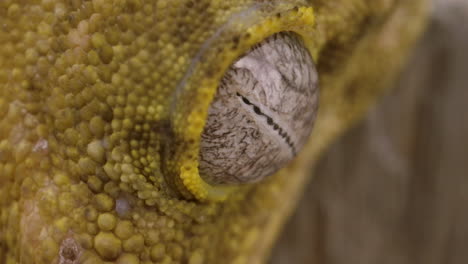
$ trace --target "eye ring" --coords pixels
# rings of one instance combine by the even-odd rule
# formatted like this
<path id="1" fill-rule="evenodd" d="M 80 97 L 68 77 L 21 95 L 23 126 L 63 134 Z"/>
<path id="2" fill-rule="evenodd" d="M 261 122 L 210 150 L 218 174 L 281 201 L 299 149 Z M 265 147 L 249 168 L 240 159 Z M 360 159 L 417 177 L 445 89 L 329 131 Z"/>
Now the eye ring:
<path id="1" fill-rule="evenodd" d="M 318 104 L 318 75 L 312 58 L 300 37 L 295 32 L 279 32 L 252 47 L 248 52 L 233 63 L 222 79 L 209 109 L 206 123 L 201 138 L 199 157 L 199 166 L 200 176 L 209 183 L 214 185 L 231 184 L 241 184 L 257 182 L 274 173 L 289 163 L 303 147 L 311 132 L 316 115 Z"/>
<path id="2" fill-rule="evenodd" d="M 238 184 L 213 184 L 201 177 L 199 171 L 199 157 L 201 138 L 207 119 L 208 110 L 218 88 L 220 82 L 232 63 L 252 47 L 278 32 L 287 31 L 294 32 L 302 38 L 303 42 L 315 59 L 318 50 L 314 49 L 316 42 L 313 37 L 315 30 L 315 20 L 313 8 L 309 6 L 294 7 L 294 5 L 279 5 L 264 9 L 260 8 L 254 12 L 248 12 L 247 17 L 235 15 L 244 18 L 222 27 L 222 31 L 218 31 L 203 44 L 183 78 L 181 79 L 181 83 L 171 96 L 171 105 L 168 118 L 161 127 L 165 136 L 162 138 L 160 151 L 162 159 L 161 172 L 174 195 L 188 199 L 196 199 L 200 201 L 222 201 L 228 198 L 230 194 L 244 187 Z M 233 36 L 238 36 L 235 49 L 231 47 Z"/>

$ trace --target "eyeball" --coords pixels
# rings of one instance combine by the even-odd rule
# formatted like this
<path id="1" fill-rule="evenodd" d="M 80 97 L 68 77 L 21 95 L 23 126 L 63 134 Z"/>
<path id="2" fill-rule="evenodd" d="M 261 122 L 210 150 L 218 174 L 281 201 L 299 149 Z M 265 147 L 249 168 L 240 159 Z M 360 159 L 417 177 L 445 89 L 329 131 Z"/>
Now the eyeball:
<path id="1" fill-rule="evenodd" d="M 199 171 L 202 178 L 209 183 L 217 185 L 224 184 L 239 184 L 256 182 L 276 172 L 290 162 L 302 148 L 310 135 L 317 112 L 319 91 L 318 84 L 318 75 L 312 58 L 300 36 L 292 32 L 281 32 L 269 37 L 249 50 L 246 54 L 233 63 L 222 79 L 209 109 L 205 127 L 201 137 L 199 159 Z"/>

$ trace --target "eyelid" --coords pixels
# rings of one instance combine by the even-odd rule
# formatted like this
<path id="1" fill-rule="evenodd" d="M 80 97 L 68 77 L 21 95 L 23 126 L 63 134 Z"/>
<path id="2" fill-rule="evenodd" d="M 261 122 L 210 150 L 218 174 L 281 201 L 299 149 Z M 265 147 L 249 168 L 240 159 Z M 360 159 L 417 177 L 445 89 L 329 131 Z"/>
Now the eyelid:
<path id="1" fill-rule="evenodd" d="M 169 114 L 168 131 L 171 135 L 169 140 L 163 141 L 167 154 L 163 155 L 163 173 L 169 184 L 180 194 L 189 199 L 220 201 L 226 199 L 230 193 L 240 188 L 235 186 L 213 186 L 204 181 L 200 176 L 198 170 L 198 156 L 200 139 L 206 120 L 207 112 L 219 82 L 227 69 L 237 57 L 244 53 L 254 45 L 274 34 L 281 31 L 292 31 L 302 36 L 306 45 L 310 43 L 306 39 L 312 35 L 315 18 L 312 7 L 299 7 L 284 10 L 278 7 L 279 9 L 259 10 L 266 13 L 260 16 L 256 15 L 256 24 L 249 25 L 241 23 L 233 25 L 223 31 L 202 56 L 203 60 L 198 60 L 183 83 L 172 96 L 173 105 Z"/>

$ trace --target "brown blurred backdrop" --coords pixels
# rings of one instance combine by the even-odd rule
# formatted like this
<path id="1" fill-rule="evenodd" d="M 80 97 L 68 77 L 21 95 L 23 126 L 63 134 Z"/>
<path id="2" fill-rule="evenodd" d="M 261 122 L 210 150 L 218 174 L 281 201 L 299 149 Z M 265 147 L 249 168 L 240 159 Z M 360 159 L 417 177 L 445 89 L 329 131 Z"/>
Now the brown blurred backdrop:
<path id="1" fill-rule="evenodd" d="M 322 159 L 295 213 L 286 225 L 270 259 L 270 264 L 299 263 L 340 264 L 394 263 L 403 264 L 468 263 L 468 4 L 468 0 L 435 0 L 434 10 L 427 32 L 420 42 L 394 89 L 368 115 L 365 120 L 350 131 L 334 145 Z"/>

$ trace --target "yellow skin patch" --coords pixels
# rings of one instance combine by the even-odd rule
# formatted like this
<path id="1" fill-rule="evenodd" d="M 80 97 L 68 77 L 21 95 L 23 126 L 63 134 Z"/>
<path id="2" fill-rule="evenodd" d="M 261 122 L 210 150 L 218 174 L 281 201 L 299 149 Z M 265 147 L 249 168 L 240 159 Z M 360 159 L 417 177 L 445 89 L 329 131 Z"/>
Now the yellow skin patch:
<path id="1" fill-rule="evenodd" d="M 352 0 L 308 1 L 258 1 L 118 0 L 68 1 L 50 0 L 18 2 L 7 0 L 0 4 L 0 263 L 87 263 L 146 263 L 262 263 L 282 223 L 292 209 L 313 165 L 325 147 L 364 113 L 394 75 L 423 27 L 427 9 L 423 1 Z M 240 186 L 210 186 L 197 173 L 199 142 L 208 108 L 225 70 L 253 45 L 279 31 L 294 31 L 302 37 L 317 63 L 321 84 L 320 109 L 315 129 L 308 144 L 290 166 L 260 183 Z"/>

